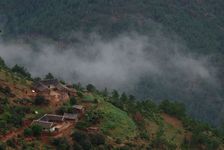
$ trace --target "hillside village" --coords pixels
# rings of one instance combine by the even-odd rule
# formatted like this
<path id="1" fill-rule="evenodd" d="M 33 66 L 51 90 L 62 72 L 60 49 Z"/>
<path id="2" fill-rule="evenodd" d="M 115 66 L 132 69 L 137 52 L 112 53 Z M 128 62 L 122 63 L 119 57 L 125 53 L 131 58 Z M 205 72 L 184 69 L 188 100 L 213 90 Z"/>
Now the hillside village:
<path id="1" fill-rule="evenodd" d="M 103 149 L 107 150 L 114 149 L 120 150 L 121 149 L 168 149 L 223 149 L 222 135 L 215 129 L 186 117 L 184 106 L 178 103 L 174 103 L 167 101 L 162 102 L 159 106 L 150 101 L 137 101 L 135 97 L 131 95 L 121 94 L 114 89 L 111 93 L 106 89 L 101 91 L 89 83 L 85 88 L 79 84 L 67 84 L 54 78 L 46 79 L 31 79 L 23 75 L 19 72 L 12 72 L 11 69 L 0 65 L 0 142 L 0 149 L 49 149 L 66 150 L 75 149 L 80 150 Z"/>

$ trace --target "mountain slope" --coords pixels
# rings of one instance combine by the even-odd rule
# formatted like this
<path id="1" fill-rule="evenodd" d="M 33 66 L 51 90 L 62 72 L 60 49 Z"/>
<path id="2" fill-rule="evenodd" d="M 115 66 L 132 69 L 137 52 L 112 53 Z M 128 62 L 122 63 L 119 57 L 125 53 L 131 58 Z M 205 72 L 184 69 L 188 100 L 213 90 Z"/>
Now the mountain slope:
<path id="1" fill-rule="evenodd" d="M 138 101 L 132 96 L 127 97 L 124 92 L 121 96 L 115 90 L 111 93 L 97 90 L 93 85 L 89 85 L 84 89 L 80 84 L 72 86 L 77 89 L 77 96 L 69 99 L 63 103 L 59 103 L 55 105 L 51 103 L 40 105 L 36 103 L 36 98 L 31 98 L 29 93 L 33 79 L 28 79 L 20 74 L 12 72 L 7 66 L 1 68 L 0 74 L 1 78 L 0 85 L 0 134 L 0 149 L 53 149 L 68 150 L 72 148 L 95 149 L 146 149 L 150 148 L 155 149 L 198 149 L 202 148 L 209 149 L 223 149 L 223 132 L 211 127 L 206 124 L 196 121 L 190 118 L 185 114 L 185 110 L 183 105 L 177 102 L 164 101 L 158 106 L 154 103 L 150 101 Z M 85 114 L 76 122 L 63 122 L 68 123 L 69 127 L 58 133 L 47 133 L 39 130 L 38 126 L 32 125 L 31 122 L 39 118 L 44 114 L 48 113 L 61 115 L 62 112 L 71 113 L 70 109 L 75 103 L 85 107 Z M 100 130 L 88 132 L 91 127 Z"/>

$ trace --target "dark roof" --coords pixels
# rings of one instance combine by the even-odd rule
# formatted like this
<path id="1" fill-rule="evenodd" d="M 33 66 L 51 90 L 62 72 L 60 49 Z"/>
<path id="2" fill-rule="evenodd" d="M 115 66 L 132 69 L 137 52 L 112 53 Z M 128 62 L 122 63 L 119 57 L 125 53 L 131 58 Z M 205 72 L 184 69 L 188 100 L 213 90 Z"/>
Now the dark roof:
<path id="1" fill-rule="evenodd" d="M 56 79 L 49 79 L 47 80 L 41 80 L 40 82 L 45 85 L 47 86 L 52 85 L 56 86 L 57 85 L 61 83 Z"/>
<path id="2" fill-rule="evenodd" d="M 65 85 L 64 85 L 61 83 L 56 79 L 50 79 L 48 80 L 42 80 L 38 82 L 34 83 L 33 88 L 36 89 L 40 91 L 44 91 L 44 90 L 48 89 L 48 87 L 53 85 L 53 86 L 59 90 L 65 90 L 69 92 L 76 92 L 76 90 L 69 88 Z"/>
<path id="3" fill-rule="evenodd" d="M 76 109 L 81 110 L 84 108 L 82 105 L 73 105 L 72 108 Z"/>
<path id="4" fill-rule="evenodd" d="M 78 119 L 78 115 L 76 114 L 68 113 L 64 113 L 63 117 L 65 118 L 63 119 L 70 119 L 74 120 Z"/>
<path id="5" fill-rule="evenodd" d="M 36 82 L 38 83 L 34 83 L 33 87 L 34 89 L 39 91 L 43 91 L 48 89 L 49 88 L 40 82 Z"/>
<path id="6" fill-rule="evenodd" d="M 42 127 L 42 128 L 49 129 L 53 126 L 53 122 L 44 121 L 38 120 L 34 120 L 32 123 L 32 125 L 38 125 Z"/>
<path id="7" fill-rule="evenodd" d="M 46 114 L 39 119 L 41 121 L 53 122 L 62 121 L 64 120 L 64 117 L 60 115 L 48 114 Z"/>

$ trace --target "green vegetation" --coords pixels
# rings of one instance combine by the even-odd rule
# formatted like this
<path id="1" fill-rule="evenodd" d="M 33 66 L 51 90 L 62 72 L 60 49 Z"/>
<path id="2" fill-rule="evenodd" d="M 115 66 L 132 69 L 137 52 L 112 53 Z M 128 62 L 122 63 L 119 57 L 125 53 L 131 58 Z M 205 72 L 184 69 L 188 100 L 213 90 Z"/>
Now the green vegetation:
<path id="1" fill-rule="evenodd" d="M 70 104 L 72 105 L 76 105 L 77 103 L 77 101 L 75 97 L 71 97 L 70 100 Z"/>
<path id="2" fill-rule="evenodd" d="M 171 102 L 167 100 L 164 101 L 163 100 L 159 106 L 160 109 L 166 113 L 172 116 L 174 116 L 180 119 L 186 116 L 185 111 L 185 107 L 182 103 L 176 102 Z"/>
<path id="3" fill-rule="evenodd" d="M 42 127 L 38 125 L 33 125 L 31 128 L 33 133 L 34 134 L 32 135 L 37 137 L 41 135 L 42 131 Z"/>
<path id="4" fill-rule="evenodd" d="M 104 39 L 109 39 L 121 33 L 133 31 L 145 35 L 153 36 L 159 32 L 173 40 L 184 41 L 188 50 L 193 52 L 193 55 L 203 54 L 211 54 L 212 66 L 217 69 L 217 80 L 220 84 L 220 89 L 215 87 L 211 87 L 205 83 L 196 83 L 203 87 L 198 94 L 192 93 L 186 93 L 185 89 L 178 82 L 172 88 L 168 85 L 164 85 L 165 80 L 159 80 L 160 78 L 153 79 L 150 77 L 143 78 L 136 88 L 134 94 L 142 98 L 149 97 L 156 100 L 170 99 L 173 100 L 179 100 L 185 103 L 187 108 L 191 114 L 198 119 L 209 122 L 217 126 L 222 123 L 222 115 L 218 115 L 222 107 L 223 103 L 220 99 L 224 97 L 222 93 L 224 88 L 223 75 L 224 54 L 223 50 L 224 42 L 224 21 L 223 17 L 224 13 L 223 8 L 224 2 L 221 0 L 211 1 L 213 0 L 175 0 L 171 1 L 157 0 L 135 0 L 123 1 L 101 0 L 50 0 L 46 1 L 42 0 L 27 0 L 21 1 L 15 0 L 11 0 L 10 3 L 6 0 L 1 0 L 0 5 L 1 23 L 1 34 L 5 39 L 26 37 L 30 38 L 38 36 L 42 36 L 63 42 L 71 42 L 78 41 L 75 36 L 70 36 L 70 32 L 83 32 L 88 34 L 92 32 L 102 35 Z M 0 66 L 5 66 L 4 61 L 0 60 Z M 180 82 L 186 85 L 181 78 Z M 192 91 L 198 90 L 196 86 Z M 190 88 L 191 84 L 186 86 Z"/>
<path id="5" fill-rule="evenodd" d="M 56 150 L 70 150 L 70 146 L 66 138 L 56 138 L 58 139 L 53 139 L 52 143 L 56 148 Z"/>
<path id="6" fill-rule="evenodd" d="M 87 94 L 83 96 L 82 101 L 85 102 L 94 102 L 95 99 L 93 95 L 91 94 Z"/>
<path id="7" fill-rule="evenodd" d="M 107 102 L 104 102 L 100 103 L 97 109 L 102 113 L 103 120 L 101 126 L 101 128 L 104 133 L 109 135 L 115 138 L 120 138 L 122 139 L 128 137 L 132 137 L 136 136 L 136 126 L 132 119 L 129 117 L 127 113 L 123 111 L 118 108 Z"/>
<path id="8" fill-rule="evenodd" d="M 51 79 L 54 79 L 54 77 L 52 73 L 48 73 L 45 77 L 45 79 L 49 79 L 47 80 Z"/>
<path id="9" fill-rule="evenodd" d="M 10 139 L 3 143 L 0 142 L 0 149 L 23 149 L 27 150 L 38 149 L 58 149 L 62 150 L 75 149 L 85 150 L 94 149 L 169 149 L 222 149 L 224 144 L 223 143 L 224 132 L 189 117 L 186 112 L 185 106 L 181 103 L 167 100 L 163 101 L 157 105 L 153 102 L 149 100 L 139 101 L 134 96 L 124 93 L 120 94 L 114 89 L 111 94 L 108 90 L 99 91 L 92 85 L 88 87 L 88 92 L 80 92 L 82 89 L 78 90 L 81 94 L 76 97 L 71 97 L 70 100 L 61 105 L 57 111 L 61 114 L 65 112 L 72 113 L 71 105 L 80 104 L 86 107 L 86 111 L 85 114 L 71 131 L 74 131 L 71 137 L 66 136 L 50 140 L 49 145 L 45 145 L 40 139 L 43 132 L 42 126 L 32 125 L 24 129 L 23 133 Z M 14 88 L 11 89 L 4 86 L 0 90 L 0 138 L 10 131 L 22 127 L 26 119 L 36 119 L 46 113 L 56 112 L 54 106 L 48 105 L 47 107 L 43 97 L 37 97 L 33 100 L 25 98 L 16 98 L 9 96 L 13 93 L 17 96 Z M 87 132 L 90 127 L 95 127 L 97 131 L 95 132 Z M 81 100 L 87 98 L 91 99 L 90 103 L 86 103 Z M 31 137 L 33 141 L 28 141 Z M 68 140 L 72 137 L 72 141 Z M 39 113 L 34 113 L 36 111 Z"/>
<path id="10" fill-rule="evenodd" d="M 41 96 L 36 96 L 34 100 L 34 104 L 37 105 L 48 105 L 49 104 L 49 100 L 45 99 L 45 97 Z"/>
<path id="11" fill-rule="evenodd" d="M 20 75 L 28 79 L 31 79 L 31 75 L 25 68 L 20 66 L 16 64 L 11 70 L 11 71 Z"/>

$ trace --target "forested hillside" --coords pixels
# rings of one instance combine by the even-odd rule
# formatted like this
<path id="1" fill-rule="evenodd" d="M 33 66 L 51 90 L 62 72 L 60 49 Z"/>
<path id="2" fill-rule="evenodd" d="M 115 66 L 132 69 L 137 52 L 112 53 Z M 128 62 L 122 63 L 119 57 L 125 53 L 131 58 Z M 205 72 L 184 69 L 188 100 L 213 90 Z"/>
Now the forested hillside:
<path id="1" fill-rule="evenodd" d="M 112 150 L 134 150 L 138 149 L 145 150 L 153 149 L 164 150 L 195 149 L 222 150 L 224 146 L 223 142 L 224 132 L 223 128 L 219 130 L 199 121 L 193 119 L 186 114 L 184 104 L 177 102 L 172 102 L 165 100 L 158 105 L 153 102 L 148 100 L 142 101 L 137 100 L 133 95 L 128 95 L 125 93 L 120 94 L 115 89 L 110 93 L 107 89 L 100 91 L 94 85 L 89 84 L 85 87 L 79 83 L 70 85 L 63 81 L 59 82 L 71 90 L 74 90 L 77 95 L 68 97 L 65 101 L 56 101 L 55 97 L 51 98 L 39 91 L 32 90 L 36 83 L 44 83 L 40 81 L 51 81 L 56 80 L 52 74 L 47 74 L 44 79 L 38 78 L 32 78 L 25 68 L 17 65 L 11 68 L 5 65 L 4 61 L 0 57 L 0 150 L 34 150 L 38 149 L 55 150 Z M 82 113 L 74 111 L 74 107 L 84 107 Z M 78 116 L 75 120 L 66 117 L 66 114 Z M 49 128 L 46 124 L 52 122 L 53 126 Z M 52 90 L 55 92 L 59 92 L 56 86 Z M 34 123 L 39 121 L 39 124 Z"/>
<path id="2" fill-rule="evenodd" d="M 196 79 L 193 83 L 188 81 L 188 79 L 182 78 L 175 78 L 177 74 L 180 77 L 179 73 L 174 71 L 171 75 L 167 75 L 169 79 L 168 81 L 162 77 L 153 77 L 150 75 L 145 75 L 135 87 L 133 93 L 140 98 L 144 99 L 149 98 L 158 101 L 167 99 L 184 102 L 189 113 L 198 118 L 216 125 L 220 125 L 224 120 L 222 111 L 224 104 L 223 100 L 224 96 L 223 92 L 224 88 L 223 76 L 224 74 L 223 68 L 224 38 L 224 1 L 220 0 L 213 1 L 211 0 L 120 0 L 42 0 L 0 0 L 0 24 L 2 37 L 6 40 L 24 37 L 28 38 L 39 37 L 43 37 L 65 42 L 75 41 L 70 34 L 80 32 L 88 34 L 94 32 L 106 39 L 110 39 L 124 32 L 136 32 L 147 36 L 152 35 L 157 31 L 161 32 L 172 40 L 176 38 L 186 44 L 187 50 L 196 55 L 202 55 L 208 57 L 211 64 L 216 71 L 215 74 L 217 86 L 206 81 Z"/>
<path id="3" fill-rule="evenodd" d="M 224 36 L 224 21 L 223 17 L 224 13 L 223 9 L 224 3 L 222 0 L 215 1 L 195 0 L 148 0 L 141 0 L 143 1 L 133 0 L 129 1 L 121 0 L 117 1 L 113 0 L 85 0 L 81 1 L 75 0 L 65 0 L 61 1 L 57 0 L 50 0 L 46 1 L 42 0 L 13 0 L 9 2 L 6 0 L 1 0 L 0 5 L 1 18 L 4 34 L 8 35 L 34 34 L 57 38 L 66 33 L 72 31 L 98 32 L 102 34 L 106 34 L 110 36 L 117 33 L 134 30 L 144 33 L 150 32 L 153 28 L 151 20 L 162 24 L 164 28 L 168 33 L 172 32 L 176 33 L 187 42 L 189 47 L 201 52 L 205 53 L 222 51 Z"/>

